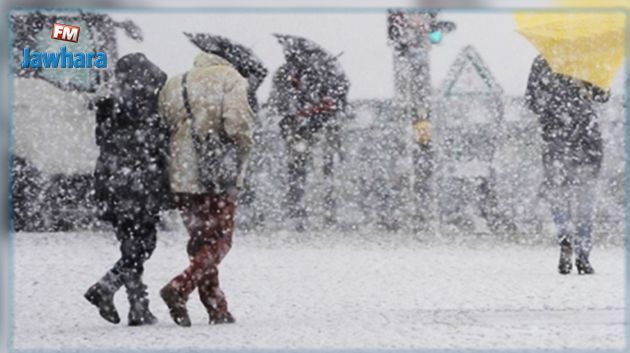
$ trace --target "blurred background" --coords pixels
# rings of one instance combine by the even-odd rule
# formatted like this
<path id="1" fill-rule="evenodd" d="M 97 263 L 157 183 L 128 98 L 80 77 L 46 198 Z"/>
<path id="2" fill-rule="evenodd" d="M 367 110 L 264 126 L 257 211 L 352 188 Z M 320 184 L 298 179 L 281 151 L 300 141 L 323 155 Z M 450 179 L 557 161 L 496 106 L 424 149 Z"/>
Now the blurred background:
<path id="1" fill-rule="evenodd" d="M 272 33 L 292 34 L 309 38 L 336 56 L 350 83 L 348 112 L 341 129 L 342 139 L 336 155 L 333 179 L 323 173 L 327 142 L 321 139 L 314 147 L 306 198 L 309 208 L 306 231 L 331 232 L 325 218 L 334 212 L 336 220 L 333 232 L 357 233 L 367 237 L 384 237 L 394 233 L 420 239 L 482 237 L 518 243 L 553 243 L 553 229 L 546 203 L 541 197 L 540 137 L 536 118 L 522 106 L 529 69 L 538 51 L 516 31 L 512 8 L 544 8 L 558 5 L 550 1 L 362 1 L 360 6 L 352 1 L 188 1 L 177 2 L 178 11 L 169 11 L 170 1 L 128 1 L 62 2 L 29 0 L 4 2 L 3 9 L 33 8 L 11 13 L 24 19 L 28 26 L 41 26 L 55 16 L 86 23 L 84 13 L 102 16 L 77 48 L 107 50 L 112 68 L 117 57 L 140 50 L 171 76 L 188 70 L 198 49 L 182 32 L 220 34 L 251 48 L 272 73 L 284 62 L 283 53 Z M 15 157 L 0 177 L 0 185 L 8 185 L 7 174 L 13 178 L 13 190 L 2 189 L 3 197 L 13 196 L 12 211 L 1 202 L 2 215 L 12 214 L 16 233 L 93 232 L 109 231 L 108 225 L 96 219 L 92 172 L 98 151 L 94 138 L 93 100 L 108 91 L 107 73 L 72 75 L 9 74 L 11 62 L 2 62 L 2 92 L 3 117 L 0 126 L 3 158 L 10 149 Z M 277 124 L 280 118 L 268 104 L 272 81 L 269 75 L 258 89 L 257 146 L 248 186 L 254 197 L 238 211 L 240 234 L 269 235 L 292 228 L 282 212 L 286 184 L 285 151 Z M 611 102 L 598 108 L 605 147 L 604 169 L 597 184 L 596 243 L 620 244 L 624 237 L 624 169 L 625 69 L 621 69 L 611 87 Z M 390 9 L 412 9 L 437 7 L 441 10 L 434 20 L 454 25 L 433 43 L 426 46 L 410 61 L 399 45 L 405 41 L 394 35 Z M 9 236 L 1 237 L 2 292 L 0 343 L 3 350 L 9 342 Z M 13 47 L 24 41 L 48 50 L 46 33 L 39 35 L 15 33 Z M 430 144 L 415 140 L 414 123 L 420 118 L 430 121 Z M 163 230 L 179 229 L 177 214 L 164 214 Z M 417 92 L 407 77 L 422 74 L 424 89 Z M 33 10 L 60 6 L 72 10 L 43 12 L 33 19 Z M 333 189 L 337 199 L 332 207 L 324 198 Z M 406 107 L 418 104 L 429 109 L 410 113 Z M 2 31 L 2 43 L 8 43 L 8 31 Z M 2 229 L 9 229 L 5 217 Z"/>
<path id="2" fill-rule="evenodd" d="M 363 9 L 349 14 L 331 10 L 297 10 L 288 17 L 285 10 L 254 12 L 211 10 L 193 14 L 117 10 L 100 12 L 95 21 L 80 13 L 57 14 L 72 22 L 101 21 L 90 27 L 91 35 L 74 46 L 78 48 L 102 48 L 108 52 L 111 68 L 118 56 L 141 51 L 171 76 L 186 71 L 199 50 L 183 33 L 220 34 L 252 50 L 272 73 L 283 63 L 283 52 L 273 33 L 292 34 L 310 39 L 335 56 L 349 83 L 349 107 L 340 123 L 340 142 L 333 153 L 334 169 L 333 177 L 322 174 L 327 139 L 318 139 L 313 149 L 306 195 L 309 229 L 322 231 L 325 214 L 333 212 L 342 230 L 377 229 L 405 231 L 429 237 L 458 234 L 514 237 L 526 242 L 547 241 L 552 230 L 546 203 L 541 196 L 542 169 L 538 123 L 534 115 L 522 107 L 530 66 L 538 51 L 517 32 L 512 12 L 496 10 L 491 12 L 444 10 L 433 20 L 453 26 L 435 43 L 407 51 L 404 35 L 393 36 L 397 26 L 387 19 L 398 15 L 384 9 Z M 71 78 L 62 70 L 48 70 L 43 73 L 21 75 L 15 80 L 13 105 L 14 181 L 14 220 L 17 231 L 72 231 L 107 228 L 96 219 L 91 176 L 98 152 L 93 136 L 95 125 L 91 105 L 94 98 L 107 93 L 107 72 L 71 71 Z M 258 144 L 248 180 L 253 199 L 239 209 L 240 230 L 261 233 L 292 227 L 283 215 L 287 182 L 286 157 L 278 123 L 282 119 L 269 101 L 272 74 L 266 76 L 256 94 L 261 107 L 257 117 L 256 135 Z M 612 83 L 612 103 L 601 106 L 601 121 L 606 147 L 604 172 L 598 185 L 597 230 L 602 238 L 620 241 L 623 234 L 623 73 L 621 69 Z M 420 119 L 430 121 L 431 137 L 424 146 L 413 139 L 413 123 Z M 30 33 L 16 35 L 17 47 L 28 41 L 44 50 L 52 50 L 44 30 L 34 38 Z M 24 23 L 52 21 L 47 14 L 18 13 Z M 335 194 L 335 206 L 330 206 L 324 195 Z"/>

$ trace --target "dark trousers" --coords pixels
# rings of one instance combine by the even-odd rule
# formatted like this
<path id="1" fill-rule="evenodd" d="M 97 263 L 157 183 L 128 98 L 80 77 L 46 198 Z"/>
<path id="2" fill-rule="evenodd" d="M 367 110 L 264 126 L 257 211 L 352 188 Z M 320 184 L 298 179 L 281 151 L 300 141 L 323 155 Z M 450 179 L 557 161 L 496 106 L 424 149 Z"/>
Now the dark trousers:
<path id="1" fill-rule="evenodd" d="M 594 182 L 590 181 L 575 185 L 559 186 L 547 193 L 547 198 L 551 205 L 552 218 L 557 228 L 557 239 L 559 244 L 567 242 L 572 244 L 574 252 L 578 257 L 584 257 L 588 258 L 592 247 L 593 214 L 594 212 Z"/>
<path id="2" fill-rule="evenodd" d="M 183 298 L 187 299 L 195 288 L 199 288 L 199 297 L 211 318 L 225 315 L 228 311 L 227 300 L 220 287 L 218 267 L 231 248 L 234 228 L 235 204 L 234 200 L 225 194 L 205 193 L 207 194 L 176 194 L 177 205 L 181 213 L 182 219 L 190 237 L 187 247 L 190 263 L 186 269 L 170 281 L 169 285 L 176 289 Z"/>
<path id="3" fill-rule="evenodd" d="M 286 198 L 288 210 L 288 214 L 290 218 L 305 218 L 307 214 L 304 202 L 305 191 L 309 165 L 314 142 L 310 139 L 299 139 L 293 137 L 286 142 L 288 162 L 287 160 L 288 186 Z M 334 156 L 339 150 L 339 132 L 336 126 L 331 125 L 324 128 L 324 136 L 325 142 L 323 148 L 323 161 L 322 170 L 325 182 L 324 198 L 325 212 L 325 223 L 336 223 L 336 217 L 335 213 L 336 203 L 334 183 Z"/>
<path id="4" fill-rule="evenodd" d="M 310 159 L 310 150 L 311 146 L 308 146 L 302 151 L 296 149 L 295 144 L 289 143 L 287 144 L 288 160 L 287 168 L 288 176 L 288 189 L 286 197 L 287 200 L 288 214 L 290 218 L 304 218 L 306 215 L 306 208 L 303 202 L 303 200 L 305 193 L 305 187 L 307 175 L 307 165 Z M 306 140 L 300 143 L 307 144 Z"/>
<path id="5" fill-rule="evenodd" d="M 99 281 L 110 293 L 115 293 L 121 286 L 125 285 L 130 302 L 135 303 L 146 298 L 146 287 L 142 281 L 142 275 L 144 271 L 144 264 L 151 256 L 156 246 L 156 224 L 159 219 L 157 216 L 141 215 L 137 214 L 133 216 L 127 215 L 114 215 L 110 219 L 114 227 L 116 236 L 120 243 L 120 257 L 113 266 Z"/>
<path id="6" fill-rule="evenodd" d="M 120 248 L 121 256 L 113 267 L 113 271 L 121 273 L 131 272 L 141 276 L 144 270 L 144 264 L 151 256 L 156 246 L 156 229 L 157 217 L 143 217 L 139 219 L 127 219 L 117 220 L 113 222 L 116 236 L 120 243 Z"/>

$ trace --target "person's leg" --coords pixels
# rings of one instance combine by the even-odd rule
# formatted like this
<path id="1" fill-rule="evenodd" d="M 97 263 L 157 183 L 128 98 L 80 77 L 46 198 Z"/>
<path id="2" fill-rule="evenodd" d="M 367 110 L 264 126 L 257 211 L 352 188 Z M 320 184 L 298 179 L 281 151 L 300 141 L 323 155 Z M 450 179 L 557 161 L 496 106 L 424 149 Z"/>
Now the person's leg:
<path id="1" fill-rule="evenodd" d="M 201 272 L 201 278 L 198 285 L 200 299 L 208 312 L 210 324 L 227 323 L 231 323 L 235 321 L 228 309 L 227 301 L 224 293 L 220 287 L 218 266 L 230 250 L 232 243 L 232 238 L 234 229 L 235 203 L 226 196 L 212 197 L 211 202 L 210 214 L 203 215 L 209 220 L 205 236 L 206 241 L 199 253 L 206 255 L 208 260 L 205 264 L 206 265 Z"/>
<path id="2" fill-rule="evenodd" d="M 287 143 L 288 155 L 288 190 L 287 199 L 288 213 L 290 218 L 304 219 L 306 215 L 306 210 L 303 204 L 303 200 L 305 193 L 305 188 L 307 173 L 306 168 L 309 156 L 308 150 L 309 146 L 307 140 L 301 140 L 298 142 Z"/>
<path id="3" fill-rule="evenodd" d="M 552 218 L 557 230 L 557 240 L 559 244 L 571 241 L 571 219 L 570 196 L 568 193 L 562 192 L 568 190 L 565 188 L 560 188 L 550 193 L 549 195 L 551 199 L 551 208 Z"/>
<path id="4" fill-rule="evenodd" d="M 143 264 L 151 255 L 155 248 L 156 238 L 155 224 L 151 222 L 145 222 L 139 216 L 137 221 L 129 218 L 125 219 L 120 215 L 113 221 L 116 236 L 120 243 L 121 257 L 102 279 L 90 288 L 86 294 L 86 298 L 93 304 L 99 307 L 101 316 L 112 323 L 118 323 L 120 319 L 113 302 L 113 296 L 121 286 L 125 284 L 130 304 L 129 325 L 153 324 L 158 321 L 150 312 L 148 308 L 148 295 L 146 291 L 146 286 L 142 281 L 142 276 L 144 269 Z"/>
<path id="5" fill-rule="evenodd" d="M 123 274 L 125 266 L 131 266 L 134 262 L 128 250 L 132 248 L 131 244 L 131 234 L 128 233 L 124 218 L 119 215 L 112 214 L 111 221 L 115 231 L 116 236 L 120 243 L 121 256 L 112 268 L 96 283 L 89 288 L 84 295 L 87 300 L 94 305 L 99 308 L 99 313 L 106 321 L 116 324 L 120 322 L 120 318 L 117 310 L 115 307 L 113 299 L 114 295 L 124 284 Z"/>
<path id="6" fill-rule="evenodd" d="M 84 295 L 84 296 L 88 301 L 99 309 L 100 316 L 109 322 L 116 324 L 120 323 L 120 318 L 117 309 L 115 308 L 113 299 L 114 295 L 123 284 L 120 274 L 110 270 L 98 281 L 89 288 Z"/>
<path id="7" fill-rule="evenodd" d="M 175 323 L 181 326 L 190 326 L 191 324 L 186 305 L 188 299 L 191 292 L 204 281 L 205 271 L 213 265 L 211 252 L 207 246 L 202 246 L 198 251 L 196 255 L 191 258 L 189 266 L 180 274 L 175 277 L 166 285 L 161 289 L 160 294 L 168 307 L 172 318 Z"/>
<path id="8" fill-rule="evenodd" d="M 576 266 L 579 274 L 593 274 L 594 270 L 590 264 L 589 257 L 592 246 L 592 226 L 594 195 L 593 189 L 594 185 L 590 182 L 586 182 L 581 185 L 575 187 L 575 195 L 573 208 L 574 210 L 574 216 L 573 220 L 575 229 L 574 233 L 573 242 L 574 251 L 576 256 Z"/>
<path id="9" fill-rule="evenodd" d="M 325 208 L 324 223 L 329 226 L 337 223 L 336 210 L 335 180 L 334 175 L 334 158 L 335 154 L 339 154 L 340 147 L 340 128 L 337 123 L 331 123 L 325 127 L 325 139 L 323 160 L 323 172 L 325 180 L 325 189 L 324 202 Z"/>
<path id="10" fill-rule="evenodd" d="M 570 205 L 572 196 L 569 192 L 569 188 L 557 186 L 547 192 L 547 198 L 550 203 L 551 212 L 553 221 L 557 229 L 557 240 L 560 247 L 560 257 L 558 267 L 559 274 L 569 274 L 572 268 L 572 255 L 573 253 L 571 244 L 572 238 L 571 220 L 572 218 Z"/>
<path id="11" fill-rule="evenodd" d="M 208 258 L 203 254 L 198 254 L 190 251 L 198 242 L 203 233 L 203 229 L 205 223 L 199 215 L 204 207 L 209 207 L 205 205 L 203 195 L 191 194 L 176 194 L 176 202 L 181 216 L 190 238 L 187 247 L 187 251 L 190 261 L 189 266 L 182 272 L 169 281 L 160 291 L 160 295 L 169 308 L 171 316 L 175 323 L 181 326 L 189 326 L 191 325 L 186 306 L 186 303 L 190 294 L 196 288 L 201 276 L 201 270 L 207 266 Z"/>
<path id="12" fill-rule="evenodd" d="M 181 273 L 168 283 L 179 292 L 181 296 L 187 300 L 189 295 L 197 287 L 201 274 L 202 269 L 206 267 L 208 262 L 208 255 L 203 251 L 201 251 L 205 241 L 206 235 L 214 225 L 209 217 L 211 204 L 209 198 L 204 194 L 189 194 L 185 195 L 178 195 L 178 206 L 181 212 L 182 220 L 190 236 L 187 246 L 187 251 L 190 261 L 189 266 Z"/>
<path id="13" fill-rule="evenodd" d="M 126 242 L 121 243 L 121 248 L 126 248 L 122 252 L 127 254 L 127 260 L 120 263 L 123 282 L 126 288 L 130 307 L 128 318 L 129 325 L 132 326 L 157 323 L 157 318 L 149 311 L 149 302 L 147 290 L 147 286 L 143 283 L 142 278 L 144 270 L 144 263 L 151 257 L 156 245 L 156 229 L 157 217 L 146 216 L 135 222 L 130 222 L 127 229 L 121 230 L 131 235 Z"/>
<path id="14" fill-rule="evenodd" d="M 431 187 L 435 164 L 433 148 L 431 143 L 425 144 L 416 144 L 412 146 L 413 180 L 412 189 L 413 187 L 413 193 L 412 197 L 414 205 L 413 213 L 412 226 L 415 231 L 425 231 L 430 230 L 430 226 L 431 215 L 434 205 Z"/>
<path id="15" fill-rule="evenodd" d="M 497 194 L 494 175 L 489 176 L 491 177 L 478 177 L 477 182 L 478 208 L 488 227 L 492 231 L 496 234 L 504 233 L 511 234 L 516 231 L 516 226 L 513 221 L 504 210 L 502 210 L 499 204 L 499 199 Z"/>
<path id="16" fill-rule="evenodd" d="M 144 270 L 144 263 L 151 257 L 156 245 L 156 234 L 155 221 L 148 221 L 144 219 L 129 219 L 119 222 L 115 226 L 116 235 L 120 242 L 120 247 L 121 257 L 112 268 L 112 271 L 118 273 L 137 273 L 141 275 Z"/>

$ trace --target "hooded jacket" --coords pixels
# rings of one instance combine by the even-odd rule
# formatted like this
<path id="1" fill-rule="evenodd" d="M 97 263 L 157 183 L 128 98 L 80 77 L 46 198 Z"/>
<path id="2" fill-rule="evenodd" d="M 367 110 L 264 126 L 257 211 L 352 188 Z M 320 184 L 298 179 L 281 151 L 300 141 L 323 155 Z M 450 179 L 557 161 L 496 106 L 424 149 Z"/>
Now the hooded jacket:
<path id="1" fill-rule="evenodd" d="M 143 216 L 156 216 L 160 209 L 169 208 L 170 200 L 167 169 L 168 145 L 168 129 L 157 113 L 157 100 L 159 91 L 166 81 L 167 75 L 141 53 L 125 55 L 117 63 L 115 70 L 116 79 L 115 94 L 96 101 L 96 142 L 99 147 L 99 154 L 95 169 L 95 186 L 96 198 L 100 205 L 101 217 L 107 221 L 125 217 L 136 219 Z"/>
<path id="2" fill-rule="evenodd" d="M 246 164 L 254 144 L 252 133 L 254 114 L 248 102 L 248 83 L 228 61 L 216 55 L 208 53 L 200 53 L 195 57 L 193 68 L 188 71 L 187 80 L 188 99 L 194 119 L 194 131 L 199 134 L 208 133 L 218 133 L 222 127 L 228 136 L 237 144 L 242 168 L 237 185 L 241 186 Z M 170 149 L 169 168 L 170 184 L 174 193 L 203 193 L 208 192 L 199 181 L 198 172 L 198 160 L 190 129 L 190 121 L 182 96 L 182 73 L 169 79 L 159 97 L 159 110 L 169 126 L 170 134 Z"/>

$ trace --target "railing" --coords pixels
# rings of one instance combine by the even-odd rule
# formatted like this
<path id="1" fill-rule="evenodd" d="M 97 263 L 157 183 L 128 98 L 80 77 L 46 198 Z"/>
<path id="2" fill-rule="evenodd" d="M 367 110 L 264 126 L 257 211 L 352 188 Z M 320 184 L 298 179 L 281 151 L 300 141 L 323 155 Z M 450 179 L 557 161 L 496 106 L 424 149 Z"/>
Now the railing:
<path id="1" fill-rule="evenodd" d="M 329 184 L 335 185 L 337 229 L 384 228 L 390 230 L 420 232 L 428 236 L 463 235 L 485 235 L 515 237 L 523 241 L 548 239 L 553 230 L 547 204 L 539 191 L 542 175 L 540 136 L 536 118 L 526 111 L 518 99 L 503 101 L 502 117 L 484 131 L 473 131 L 481 125 L 459 126 L 472 129 L 465 136 L 473 137 L 472 151 L 462 151 L 478 157 L 459 165 L 453 155 L 458 153 L 447 128 L 438 119 L 466 112 L 449 110 L 438 112 L 432 118 L 435 129 L 432 143 L 435 165 L 429 184 L 430 194 L 427 205 L 418 205 L 412 188 L 414 177 L 412 151 L 417 147 L 413 139 L 411 123 L 404 120 L 399 109 L 389 102 L 366 101 L 354 103 L 354 118 L 343 124 L 340 153 L 335 158 L 334 180 L 326 180 L 322 171 L 323 138 L 313 146 L 313 156 L 306 188 L 305 202 L 308 206 L 307 229 L 320 230 L 327 228 L 322 220 L 327 209 L 323 197 Z M 287 183 L 285 146 L 276 124 L 270 123 L 259 131 L 257 148 L 252 162 L 250 180 L 256 196 L 251 205 L 243 205 L 239 211 L 239 220 L 246 230 L 255 226 L 259 230 L 286 229 L 289 225 L 284 216 L 286 209 L 284 199 Z M 618 96 L 600 111 L 601 128 L 605 141 L 605 157 L 601 175 L 597 183 L 595 229 L 596 235 L 618 240 L 623 236 L 624 109 Z M 278 120 L 263 111 L 258 120 L 266 122 Z M 426 225 L 417 224 L 418 212 L 424 213 Z M 495 220 L 488 220 L 487 210 L 494 212 Z M 460 175 L 452 170 L 459 168 L 467 172 Z"/>

